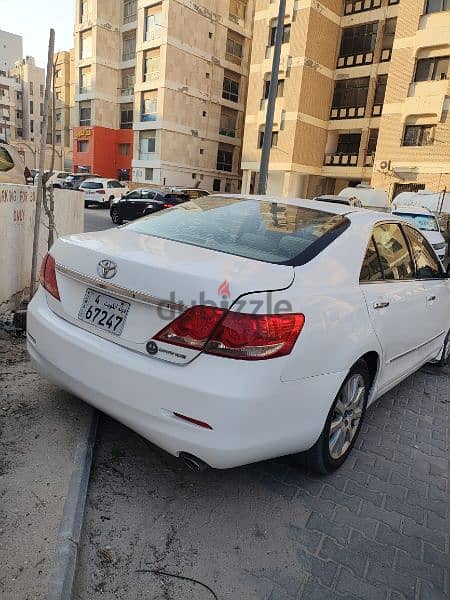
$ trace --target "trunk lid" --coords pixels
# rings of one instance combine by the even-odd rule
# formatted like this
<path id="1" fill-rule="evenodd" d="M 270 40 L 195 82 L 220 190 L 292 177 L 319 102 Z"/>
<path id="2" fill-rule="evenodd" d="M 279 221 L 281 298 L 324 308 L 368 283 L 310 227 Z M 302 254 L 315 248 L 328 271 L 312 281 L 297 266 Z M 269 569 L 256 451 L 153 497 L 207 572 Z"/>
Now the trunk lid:
<path id="1" fill-rule="evenodd" d="M 146 344 L 180 314 L 194 304 L 213 305 L 229 308 L 237 298 L 250 292 L 282 290 L 290 286 L 294 277 L 294 270 L 291 266 L 278 265 L 249 259 L 141 234 L 128 229 L 112 229 L 102 232 L 74 235 L 58 239 L 51 251 L 57 265 L 56 273 L 61 302 L 47 295 L 50 307 L 62 317 L 95 334 L 139 352 L 147 353 Z M 119 327 L 120 336 L 80 320 L 80 309 L 94 295 L 86 296 L 89 289 L 110 297 L 108 304 L 116 300 L 129 304 L 124 324 Z M 179 363 L 188 362 L 198 355 L 198 351 L 168 345 L 163 357 L 159 352 L 157 357 Z M 99 262 L 107 260 L 115 264 L 117 271 L 111 279 L 104 279 L 99 274 Z M 270 312 L 270 307 L 265 307 L 266 312 Z"/>

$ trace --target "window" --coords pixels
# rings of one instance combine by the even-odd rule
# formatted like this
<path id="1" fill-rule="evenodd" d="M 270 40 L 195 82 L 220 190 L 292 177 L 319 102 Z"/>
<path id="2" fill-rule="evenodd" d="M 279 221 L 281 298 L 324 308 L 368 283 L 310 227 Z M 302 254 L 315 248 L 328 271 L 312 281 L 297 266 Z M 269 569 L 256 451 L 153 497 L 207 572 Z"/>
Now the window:
<path id="1" fill-rule="evenodd" d="M 383 273 L 383 280 L 408 280 L 414 277 L 414 268 L 407 243 L 399 225 L 391 223 L 377 225 L 374 229 L 373 236 L 380 260 Z"/>
<path id="2" fill-rule="evenodd" d="M 148 181 L 153 181 L 154 175 L 154 170 L 151 168 L 145 168 L 145 180 Z"/>
<path id="3" fill-rule="evenodd" d="M 417 60 L 414 80 L 415 82 L 447 79 L 449 64 L 449 56 L 444 57 L 426 58 Z"/>
<path id="4" fill-rule="evenodd" d="M 89 66 L 80 68 L 79 75 L 80 94 L 83 94 L 91 92 L 91 68 L 92 67 Z"/>
<path id="5" fill-rule="evenodd" d="M 61 91 L 56 91 L 55 96 L 57 100 L 61 100 L 62 96 Z"/>
<path id="6" fill-rule="evenodd" d="M 120 108 L 120 129 L 132 129 L 133 123 L 133 103 L 128 103 L 126 104 L 122 104 Z"/>
<path id="7" fill-rule="evenodd" d="M 279 133 L 276 131 L 272 131 L 272 136 L 271 147 L 276 147 L 278 143 L 278 137 Z M 258 148 L 262 148 L 264 140 L 264 130 L 263 130 L 259 132 L 258 143 Z"/>
<path id="8" fill-rule="evenodd" d="M 57 78 L 61 78 L 62 74 L 62 70 L 60 68 L 56 68 L 54 74 L 56 79 Z"/>
<path id="9" fill-rule="evenodd" d="M 157 121 L 157 102 L 158 90 L 151 90 L 153 91 L 144 92 L 142 95 L 142 108 L 141 121 Z"/>
<path id="10" fill-rule="evenodd" d="M 122 42 L 123 42 L 122 49 L 122 60 L 124 61 L 133 60 L 136 55 L 136 35 L 134 31 L 130 33 L 124 34 Z"/>
<path id="11" fill-rule="evenodd" d="M 44 85 L 42 84 L 40 84 L 40 97 L 42 98 L 44 94 Z"/>
<path id="12" fill-rule="evenodd" d="M 29 84 L 29 94 L 32 95 L 33 95 L 34 91 L 33 93 L 33 82 L 30 81 Z"/>
<path id="13" fill-rule="evenodd" d="M 387 85 L 388 78 L 388 74 L 384 74 L 377 77 L 374 100 L 374 103 L 372 111 L 372 116 L 380 116 L 382 113 Z"/>
<path id="14" fill-rule="evenodd" d="M 245 20 L 247 5 L 247 0 L 230 0 L 229 11 L 229 16 L 231 20 L 237 23 L 242 20 Z"/>
<path id="15" fill-rule="evenodd" d="M 141 132 L 140 143 L 140 154 L 139 156 L 140 160 L 147 160 L 152 158 L 156 151 L 156 131 L 152 130 L 152 131 Z"/>
<path id="16" fill-rule="evenodd" d="M 161 37 L 161 11 L 154 12 L 153 13 L 154 9 L 146 9 L 145 16 L 145 41 L 152 41 Z"/>
<path id="17" fill-rule="evenodd" d="M 363 283 L 383 280 L 383 273 L 380 261 L 373 237 L 372 239 L 371 237 L 364 260 L 360 275 L 360 282 Z"/>
<path id="18" fill-rule="evenodd" d="M 381 7 L 381 0 L 346 0 L 345 3 L 344 15 L 348 15 L 365 11 Z"/>
<path id="19" fill-rule="evenodd" d="M 122 70 L 121 75 L 121 84 L 120 95 L 125 96 L 132 95 L 134 91 L 135 81 L 135 68 L 126 69 Z"/>
<path id="20" fill-rule="evenodd" d="M 336 81 L 332 103 L 331 118 L 353 118 L 365 116 L 365 110 L 367 99 L 370 79 L 368 76 L 359 78 L 345 79 Z"/>
<path id="21" fill-rule="evenodd" d="M 285 24 L 283 28 L 283 33 L 282 42 L 283 44 L 288 43 L 289 43 L 290 39 L 291 28 L 291 24 Z M 269 46 L 272 46 L 271 47 L 275 45 L 276 33 L 277 25 L 276 27 L 276 24 L 271 26 L 270 35 Z"/>
<path id="22" fill-rule="evenodd" d="M 125 24 L 136 21 L 137 15 L 137 0 L 125 0 L 123 6 L 123 23 Z"/>
<path id="23" fill-rule="evenodd" d="M 0 146 L 0 172 L 5 172 L 11 170 L 14 166 L 14 162 L 8 151 L 2 146 Z"/>
<path id="24" fill-rule="evenodd" d="M 437 12 L 446 11 L 450 10 L 450 0 L 427 0 L 426 4 L 425 13 L 432 13 Z"/>
<path id="25" fill-rule="evenodd" d="M 379 132 L 379 130 L 377 129 L 370 129 L 369 133 L 367 149 L 367 154 L 372 156 L 375 155 L 376 151 Z"/>
<path id="26" fill-rule="evenodd" d="M 216 197 L 212 199 L 207 196 L 188 203 L 181 204 L 172 211 L 160 211 L 149 217 L 126 226 L 130 230 L 146 235 L 274 264 L 283 264 L 296 265 L 306 263 L 326 247 L 349 226 L 349 221 L 344 217 L 315 209 L 251 199 L 233 198 L 232 202 L 227 198 Z M 292 227 L 291 222 L 297 225 Z"/>
<path id="27" fill-rule="evenodd" d="M 107 188 L 123 188 L 123 186 L 119 181 L 115 180 L 111 180 L 107 182 Z"/>
<path id="28" fill-rule="evenodd" d="M 378 28 L 378 23 L 374 22 L 356 26 L 345 28 L 342 35 L 338 63 L 338 67 L 353 66 L 372 63 Z"/>
<path id="29" fill-rule="evenodd" d="M 34 108 L 33 101 L 30 101 L 29 104 L 29 112 L 32 114 L 34 112 Z"/>
<path id="30" fill-rule="evenodd" d="M 148 51 L 144 53 L 144 81 L 149 81 L 159 79 L 160 75 L 160 59 L 159 50 Z"/>
<path id="31" fill-rule="evenodd" d="M 382 42 L 381 53 L 381 62 L 385 62 L 390 60 L 396 31 L 397 17 L 386 19 L 384 27 Z"/>
<path id="32" fill-rule="evenodd" d="M 219 144 L 217 159 L 217 170 L 223 171 L 232 172 L 233 168 L 233 161 L 234 147 L 224 144 Z"/>
<path id="33" fill-rule="evenodd" d="M 30 120 L 30 133 L 34 133 L 34 121 L 32 120 Z"/>
<path id="34" fill-rule="evenodd" d="M 61 133 L 59 132 L 55 132 L 55 143 L 57 144 L 61 144 Z"/>
<path id="35" fill-rule="evenodd" d="M 412 252 L 414 258 L 416 269 L 416 277 L 422 279 L 439 278 L 443 276 L 442 270 L 439 262 L 429 244 L 422 234 L 407 226 L 404 227 L 410 243 Z"/>
<path id="36" fill-rule="evenodd" d="M 226 43 L 226 60 L 234 63 L 239 65 L 242 63 L 243 53 L 243 42 L 235 38 L 229 37 Z"/>
<path id="37" fill-rule="evenodd" d="M 221 112 L 219 134 L 222 135 L 233 138 L 236 136 L 237 122 L 237 112 L 230 109 L 222 108 Z"/>
<path id="38" fill-rule="evenodd" d="M 280 80 L 278 80 L 277 89 L 277 97 L 283 97 L 284 93 L 284 79 Z M 269 95 L 270 81 L 271 80 L 266 80 L 264 83 L 264 90 L 263 94 L 264 99 L 267 99 Z"/>
<path id="39" fill-rule="evenodd" d="M 40 114 L 41 118 L 43 116 L 44 108 L 44 107 L 43 103 L 40 103 Z"/>
<path id="40" fill-rule="evenodd" d="M 80 0 L 80 22 L 83 23 L 88 17 L 88 0 Z"/>
<path id="41" fill-rule="evenodd" d="M 119 155 L 122 156 L 130 156 L 131 152 L 131 144 L 126 143 L 123 143 L 119 144 Z"/>
<path id="42" fill-rule="evenodd" d="M 80 126 L 87 126 L 91 125 L 91 102 L 89 101 L 84 101 L 79 103 L 79 118 Z"/>
<path id="43" fill-rule="evenodd" d="M 351 134 L 339 134 L 338 140 L 336 154 L 347 155 L 358 155 L 360 146 L 361 138 L 361 133 L 353 133 Z"/>
<path id="44" fill-rule="evenodd" d="M 55 114 L 55 118 L 56 122 L 60 123 L 61 121 L 61 119 L 62 115 L 60 111 L 57 111 Z"/>
<path id="45" fill-rule="evenodd" d="M 80 153 L 84 153 L 89 151 L 89 141 L 87 140 L 78 140 L 77 143 L 77 151 Z"/>
<path id="46" fill-rule="evenodd" d="M 18 110 L 16 112 L 16 117 L 17 119 L 21 119 L 23 118 L 23 114 L 22 111 Z"/>
<path id="47" fill-rule="evenodd" d="M 402 142 L 402 146 L 423 146 L 432 145 L 434 141 L 434 132 L 435 128 L 434 125 L 406 125 Z"/>
<path id="48" fill-rule="evenodd" d="M 225 74 L 223 82 L 223 87 L 222 96 L 223 98 L 237 103 L 239 100 L 240 82 L 231 75 Z"/>
<path id="49" fill-rule="evenodd" d="M 89 31 L 85 31 L 81 33 L 80 38 L 80 59 L 86 59 L 92 57 L 92 35 L 90 29 Z"/>
<path id="50" fill-rule="evenodd" d="M 213 191 L 220 192 L 221 188 L 221 180 L 219 179 L 214 179 L 213 182 Z"/>

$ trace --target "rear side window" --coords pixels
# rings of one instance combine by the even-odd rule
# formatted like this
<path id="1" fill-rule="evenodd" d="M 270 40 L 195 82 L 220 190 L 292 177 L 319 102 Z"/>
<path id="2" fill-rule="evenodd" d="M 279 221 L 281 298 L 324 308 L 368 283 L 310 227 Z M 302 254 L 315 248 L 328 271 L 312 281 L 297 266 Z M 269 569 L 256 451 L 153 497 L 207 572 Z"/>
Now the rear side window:
<path id="1" fill-rule="evenodd" d="M 416 276 L 420 279 L 425 279 L 440 278 L 442 275 L 442 270 L 440 264 L 428 242 L 419 232 L 409 227 L 405 227 L 406 234 L 410 242 L 412 252 L 416 266 Z"/>
<path id="2" fill-rule="evenodd" d="M 112 180 L 108 182 L 108 188 L 120 188 L 124 187 L 120 184 L 120 182 L 113 180 Z"/>
<path id="3" fill-rule="evenodd" d="M 361 273 L 361 281 L 372 281 L 379 280 L 382 272 L 382 280 L 409 280 L 414 278 L 415 274 L 415 269 L 405 237 L 399 225 L 394 223 L 384 223 L 376 226 L 373 231 L 373 236 L 368 248 Z M 367 279 L 369 271 L 369 262 L 374 266 L 375 272 L 371 279 Z M 374 254 L 374 250 L 377 255 L 378 261 L 378 267 Z"/>
<path id="4" fill-rule="evenodd" d="M 12 158 L 9 153 L 4 147 L 0 146 L 0 172 L 5 172 L 11 170 L 14 166 L 14 162 Z"/>
<path id="5" fill-rule="evenodd" d="M 296 266 L 308 262 L 326 247 L 350 225 L 349 220 L 343 216 L 314 209 L 287 204 L 238 198 L 206 197 L 178 205 L 175 209 L 160 212 L 130 224 L 127 228 L 139 233 L 256 260 L 272 263 Z"/>
<path id="6" fill-rule="evenodd" d="M 360 282 L 371 282 L 383 280 L 383 272 L 378 254 L 373 237 L 372 237 L 369 243 L 366 254 L 363 264 L 360 277 Z"/>
<path id="7" fill-rule="evenodd" d="M 88 181 L 83 183 L 83 189 L 101 189 L 103 188 L 103 184 L 99 182 L 88 182 Z"/>

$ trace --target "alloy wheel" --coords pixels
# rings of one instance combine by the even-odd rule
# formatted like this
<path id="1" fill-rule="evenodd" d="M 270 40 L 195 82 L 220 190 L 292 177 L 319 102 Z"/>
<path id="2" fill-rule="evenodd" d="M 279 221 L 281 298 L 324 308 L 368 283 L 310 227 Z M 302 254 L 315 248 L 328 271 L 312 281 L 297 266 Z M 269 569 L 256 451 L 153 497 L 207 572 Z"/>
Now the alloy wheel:
<path id="1" fill-rule="evenodd" d="M 355 372 L 348 380 L 343 387 L 336 402 L 330 426 L 329 435 L 329 452 L 331 457 L 336 460 L 340 459 L 347 451 L 353 440 L 358 430 L 359 424 L 363 413 L 366 391 L 365 381 L 361 374 Z"/>

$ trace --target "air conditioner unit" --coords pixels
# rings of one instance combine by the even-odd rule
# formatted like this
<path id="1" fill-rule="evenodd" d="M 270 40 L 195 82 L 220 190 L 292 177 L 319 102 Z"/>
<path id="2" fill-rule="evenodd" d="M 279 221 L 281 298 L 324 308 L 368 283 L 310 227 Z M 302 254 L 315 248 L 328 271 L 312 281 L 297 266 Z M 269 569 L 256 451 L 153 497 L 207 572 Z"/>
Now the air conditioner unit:
<path id="1" fill-rule="evenodd" d="M 391 161 L 389 160 L 380 160 L 378 164 L 378 170 L 382 172 L 386 172 L 391 171 Z"/>

